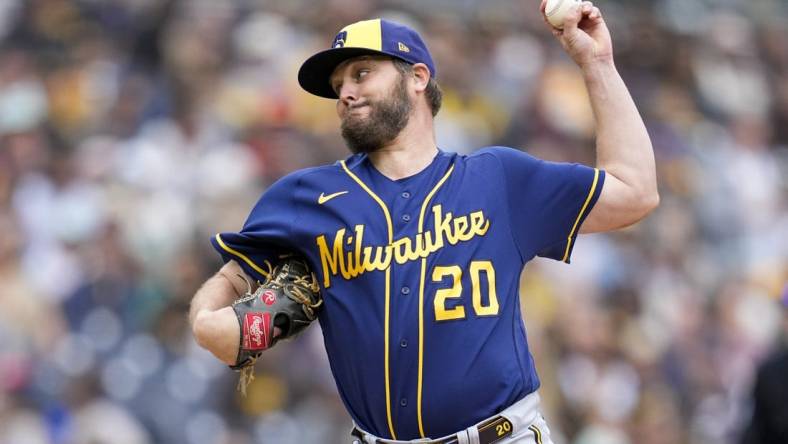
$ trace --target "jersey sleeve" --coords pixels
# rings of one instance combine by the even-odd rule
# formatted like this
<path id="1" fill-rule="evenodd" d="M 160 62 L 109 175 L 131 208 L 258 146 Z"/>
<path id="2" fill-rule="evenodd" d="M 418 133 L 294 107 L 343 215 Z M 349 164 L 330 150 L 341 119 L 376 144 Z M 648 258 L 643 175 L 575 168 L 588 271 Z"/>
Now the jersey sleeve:
<path id="1" fill-rule="evenodd" d="M 604 171 L 579 164 L 550 162 L 539 159 L 520 151 L 508 148 L 498 148 L 494 152 L 501 162 L 503 168 L 513 235 L 525 259 L 536 255 L 562 261 L 569 263 L 573 246 L 581 225 L 595 204 L 601 193 L 605 177 Z"/>
<path id="2" fill-rule="evenodd" d="M 273 184 L 262 196 L 253 208 L 240 232 L 225 232 L 216 234 L 210 241 L 225 262 L 233 260 L 239 263 L 246 273 L 257 280 L 264 281 L 267 277 L 278 256 L 290 252 L 297 251 L 297 246 L 291 244 L 291 231 L 297 217 L 297 208 L 293 198 L 298 180 L 296 176 L 292 175 L 283 178 Z"/>

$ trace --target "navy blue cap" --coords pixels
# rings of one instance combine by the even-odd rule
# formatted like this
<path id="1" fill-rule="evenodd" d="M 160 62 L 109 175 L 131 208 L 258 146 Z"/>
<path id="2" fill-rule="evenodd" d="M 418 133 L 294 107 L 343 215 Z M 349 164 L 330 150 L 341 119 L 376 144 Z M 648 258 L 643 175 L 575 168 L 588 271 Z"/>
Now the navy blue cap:
<path id="1" fill-rule="evenodd" d="M 431 56 L 425 43 L 416 31 L 407 26 L 383 19 L 375 19 L 357 22 L 345 27 L 336 35 L 330 48 L 313 55 L 302 64 L 298 74 L 298 81 L 303 89 L 317 96 L 338 99 L 330 84 L 330 77 L 337 66 L 347 59 L 364 55 L 383 55 L 395 57 L 411 64 L 423 63 L 428 67 L 432 77 L 436 78 L 436 70 Z"/>

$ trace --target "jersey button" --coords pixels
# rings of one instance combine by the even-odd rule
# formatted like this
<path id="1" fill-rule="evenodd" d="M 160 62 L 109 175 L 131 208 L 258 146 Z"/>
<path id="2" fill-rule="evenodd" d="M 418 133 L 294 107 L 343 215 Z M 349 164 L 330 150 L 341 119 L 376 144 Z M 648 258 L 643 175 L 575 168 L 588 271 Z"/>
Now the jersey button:
<path id="1" fill-rule="evenodd" d="M 402 192 L 401 195 L 403 198 L 407 199 L 411 197 L 411 194 L 409 192 L 405 191 L 406 192 Z"/>
<path id="2" fill-rule="evenodd" d="M 401 340 L 400 344 L 402 348 L 406 348 L 408 344 L 407 340 L 403 339 L 404 340 Z"/>
<path id="3" fill-rule="evenodd" d="M 406 295 L 410 293 L 410 291 L 409 287 L 406 286 L 401 288 L 401 293 Z"/>
<path id="4" fill-rule="evenodd" d="M 405 214 L 402 216 L 402 220 L 406 222 L 407 222 L 411 220 L 411 216 L 409 214 Z"/>
<path id="5" fill-rule="evenodd" d="M 402 398 L 400 401 L 400 405 L 403 407 L 407 406 L 407 400 L 406 398 Z"/>

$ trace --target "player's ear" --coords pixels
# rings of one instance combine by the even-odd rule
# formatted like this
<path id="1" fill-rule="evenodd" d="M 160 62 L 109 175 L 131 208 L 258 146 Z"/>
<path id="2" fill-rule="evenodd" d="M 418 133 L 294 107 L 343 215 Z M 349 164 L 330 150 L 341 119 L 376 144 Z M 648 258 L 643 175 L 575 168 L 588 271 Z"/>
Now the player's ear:
<path id="1" fill-rule="evenodd" d="M 430 73 L 429 69 L 426 64 L 422 63 L 415 63 L 412 68 L 413 78 L 415 83 L 416 91 L 422 92 L 426 89 L 429 82 L 430 77 Z"/>

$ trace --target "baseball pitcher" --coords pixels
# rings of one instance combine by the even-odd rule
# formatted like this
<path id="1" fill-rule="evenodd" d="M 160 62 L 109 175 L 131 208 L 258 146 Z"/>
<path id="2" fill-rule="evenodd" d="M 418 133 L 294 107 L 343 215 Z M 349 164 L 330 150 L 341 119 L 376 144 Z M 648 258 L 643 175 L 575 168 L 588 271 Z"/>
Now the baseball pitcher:
<path id="1" fill-rule="evenodd" d="M 234 368 L 248 368 L 280 339 L 295 335 L 314 319 L 319 320 L 337 389 L 355 426 L 349 441 L 360 443 L 551 443 L 550 431 L 540 411 L 539 382 L 520 313 L 519 276 L 526 262 L 538 256 L 569 262 L 578 233 L 614 230 L 638 222 L 659 204 L 653 152 L 644 124 L 614 64 L 611 38 L 600 10 L 586 0 L 565 16 L 563 30 L 547 25 L 583 73 L 596 120 L 596 166 L 544 161 L 507 147 L 485 147 L 466 157 L 440 148 L 434 137 L 434 118 L 441 106 L 438 71 L 425 43 L 414 29 L 381 18 L 346 25 L 334 38 L 329 48 L 305 60 L 297 76 L 300 84 L 307 92 L 336 101 L 342 135 L 353 155 L 335 164 L 293 172 L 272 185 L 262 196 L 239 231 L 215 234 L 211 242 L 227 264 L 195 294 L 190 315 L 197 342 Z M 262 284 L 255 290 L 247 285 L 256 281 Z"/>

